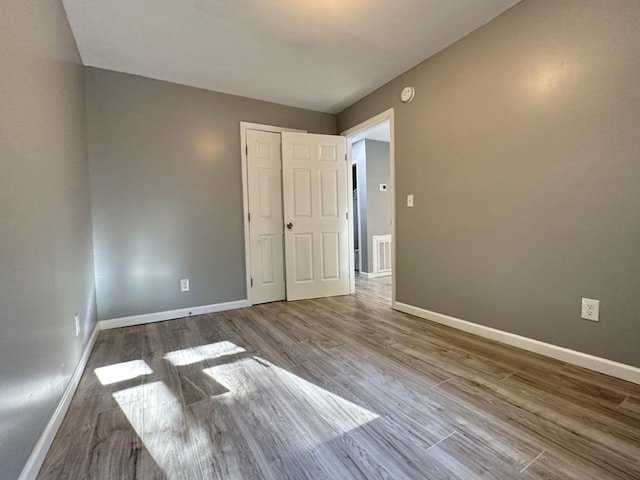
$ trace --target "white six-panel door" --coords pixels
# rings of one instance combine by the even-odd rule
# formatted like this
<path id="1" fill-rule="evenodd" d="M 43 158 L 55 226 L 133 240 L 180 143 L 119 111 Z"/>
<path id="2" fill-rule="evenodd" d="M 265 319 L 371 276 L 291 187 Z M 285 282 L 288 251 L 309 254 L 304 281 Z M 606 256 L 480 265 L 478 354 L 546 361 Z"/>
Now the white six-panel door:
<path id="1" fill-rule="evenodd" d="M 249 221 L 251 256 L 252 302 L 256 304 L 286 299 L 285 293 L 283 227 L 281 137 L 279 133 L 273 133 L 247 129 L 247 158 L 248 192 L 250 223 Z"/>
<path id="2" fill-rule="evenodd" d="M 292 300 L 349 294 L 349 276 L 347 192 L 346 138 L 337 136 L 293 133 L 284 132 L 282 138 L 283 199 L 285 230 L 286 300 Z"/>

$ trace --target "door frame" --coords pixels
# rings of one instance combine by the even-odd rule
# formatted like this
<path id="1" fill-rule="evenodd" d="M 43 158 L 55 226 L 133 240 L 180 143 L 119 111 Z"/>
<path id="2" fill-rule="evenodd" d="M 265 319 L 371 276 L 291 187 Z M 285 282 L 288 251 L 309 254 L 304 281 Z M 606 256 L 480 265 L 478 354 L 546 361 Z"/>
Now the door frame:
<path id="1" fill-rule="evenodd" d="M 381 123 L 388 121 L 390 130 L 390 178 L 391 200 L 391 215 L 392 255 L 392 273 L 391 277 L 392 287 L 392 308 L 395 308 L 396 298 L 396 252 L 397 248 L 396 233 L 396 201 L 395 168 L 395 140 L 394 109 L 391 108 L 342 132 L 340 135 L 347 137 L 347 148 L 348 162 L 351 167 L 352 163 L 352 138 L 357 135 Z M 354 235 L 353 214 L 349 214 L 350 258 L 351 286 L 351 293 L 355 293 L 355 274 L 354 251 Z M 348 180 L 349 191 L 353 192 L 353 169 L 349 167 Z M 362 243 L 362 235 L 360 235 L 360 240 Z M 359 248 L 363 249 L 361 243 Z M 352 205 L 353 202 L 347 202 Z"/>
<path id="2" fill-rule="evenodd" d="M 301 130 L 254 123 L 241 121 L 240 126 L 241 152 L 242 181 L 243 195 L 244 238 L 245 252 L 245 270 L 247 298 L 247 306 L 253 306 L 251 283 L 251 255 L 250 234 L 248 184 L 247 135 L 247 130 L 256 130 L 274 133 L 292 132 L 303 133 L 307 133 L 307 130 Z"/>
<path id="3" fill-rule="evenodd" d="M 355 241 L 357 237 L 359 247 L 358 252 L 358 264 L 359 266 L 358 273 L 361 273 L 362 269 L 362 236 L 361 219 L 359 213 L 358 215 L 357 230 L 355 227 L 353 231 L 358 233 L 354 235 L 354 283 L 355 281 Z M 356 208 L 360 209 L 361 199 L 360 193 L 361 189 L 359 184 L 358 189 L 356 196 Z M 353 175 L 353 167 L 355 164 L 356 175 L 358 175 L 360 168 L 357 163 L 352 163 L 352 169 L 351 175 Z M 347 149 L 349 149 L 351 144 L 347 137 Z M 355 218 L 356 212 L 351 212 L 351 215 Z M 353 177 L 351 187 L 353 190 Z"/>

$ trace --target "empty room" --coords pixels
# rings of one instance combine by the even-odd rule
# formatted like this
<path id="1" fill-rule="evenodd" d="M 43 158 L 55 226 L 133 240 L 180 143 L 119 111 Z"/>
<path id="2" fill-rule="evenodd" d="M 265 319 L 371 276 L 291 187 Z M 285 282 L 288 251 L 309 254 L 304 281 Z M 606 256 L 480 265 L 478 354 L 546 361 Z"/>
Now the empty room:
<path id="1" fill-rule="evenodd" d="M 0 11 L 0 480 L 261 479 L 640 480 L 640 0 L 2 0 Z"/>

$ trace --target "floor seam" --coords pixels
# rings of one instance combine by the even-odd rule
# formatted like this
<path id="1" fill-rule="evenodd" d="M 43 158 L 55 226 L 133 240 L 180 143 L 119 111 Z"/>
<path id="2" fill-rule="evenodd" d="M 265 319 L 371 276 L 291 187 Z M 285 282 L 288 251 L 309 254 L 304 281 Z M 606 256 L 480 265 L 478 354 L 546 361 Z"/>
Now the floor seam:
<path id="1" fill-rule="evenodd" d="M 527 464 L 520 470 L 520 473 L 522 473 L 531 465 L 537 460 L 544 454 L 546 450 L 543 449 L 540 453 Z"/>
<path id="2" fill-rule="evenodd" d="M 438 387 L 445 383 L 446 383 L 452 379 L 454 377 L 450 377 L 446 379 L 445 380 L 435 384 L 429 387 L 431 389 Z"/>
<path id="3" fill-rule="evenodd" d="M 617 408 L 621 408 L 626 401 L 629 400 L 630 396 L 631 395 L 627 395 L 617 407 Z"/>
<path id="4" fill-rule="evenodd" d="M 458 432 L 454 430 L 454 431 L 449 434 L 434 444 L 425 449 L 425 452 L 427 452 L 433 448 L 437 446 Z"/>

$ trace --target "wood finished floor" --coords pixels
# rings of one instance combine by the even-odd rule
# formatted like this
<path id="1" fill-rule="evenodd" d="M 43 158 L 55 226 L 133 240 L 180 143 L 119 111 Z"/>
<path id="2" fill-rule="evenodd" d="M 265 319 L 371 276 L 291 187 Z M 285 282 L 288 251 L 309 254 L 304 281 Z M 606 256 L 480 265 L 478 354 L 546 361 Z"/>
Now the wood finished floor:
<path id="1" fill-rule="evenodd" d="M 398 312 L 365 297 L 351 296 L 287 303 L 281 302 L 216 314 L 101 332 L 73 402 L 40 472 L 39 479 L 364 479 L 560 479 L 595 480 L 640 478 L 640 386 L 608 377 L 457 331 Z"/>
<path id="2" fill-rule="evenodd" d="M 390 276 L 374 278 L 366 278 L 357 272 L 355 275 L 356 281 L 356 292 L 358 297 L 365 300 L 368 300 L 386 305 L 390 307 L 392 303 L 392 295 L 391 291 L 392 285 L 392 277 Z"/>

